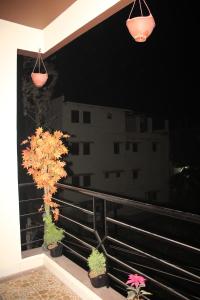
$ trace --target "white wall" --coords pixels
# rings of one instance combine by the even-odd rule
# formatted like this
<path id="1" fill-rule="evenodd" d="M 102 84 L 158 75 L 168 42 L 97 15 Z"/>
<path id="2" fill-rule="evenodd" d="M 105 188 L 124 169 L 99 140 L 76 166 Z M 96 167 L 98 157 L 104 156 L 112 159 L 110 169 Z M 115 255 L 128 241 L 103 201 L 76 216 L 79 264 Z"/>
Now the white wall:
<path id="1" fill-rule="evenodd" d="M 17 100 L 17 49 L 34 52 L 37 52 L 40 47 L 44 53 L 68 36 L 74 33 L 73 31 L 83 26 L 88 22 L 102 13 L 114 4 L 121 2 L 120 0 L 109 0 L 105 1 L 93 0 L 77 0 L 75 6 L 71 7 L 69 11 L 65 12 L 54 21 L 43 31 L 31 28 L 10 22 L 5 21 L 0 19 L 0 126 L 1 130 L 0 163 L 1 168 L 0 177 L 0 238 L 1 242 L 0 249 L 0 274 L 5 273 L 7 269 L 11 270 L 13 265 L 20 263 L 21 259 L 20 238 L 19 215 L 18 190 L 17 169 Z M 127 2 L 124 6 L 128 4 L 128 0 L 123 2 Z M 87 7 L 84 6 L 87 2 Z"/>
<path id="2" fill-rule="evenodd" d="M 0 275 L 2 270 L 9 268 L 21 259 L 20 238 L 19 215 L 18 192 L 17 169 L 17 143 L 16 145 L 17 136 L 16 119 L 17 115 L 16 111 L 17 103 L 17 48 L 23 48 L 34 52 L 42 43 L 42 32 L 31 28 L 0 20 L 0 38 L 1 42 L 0 69 L 0 121 L 1 135 L 0 158 L 1 162 L 0 183 L 0 238 L 1 242 L 0 251 Z"/>

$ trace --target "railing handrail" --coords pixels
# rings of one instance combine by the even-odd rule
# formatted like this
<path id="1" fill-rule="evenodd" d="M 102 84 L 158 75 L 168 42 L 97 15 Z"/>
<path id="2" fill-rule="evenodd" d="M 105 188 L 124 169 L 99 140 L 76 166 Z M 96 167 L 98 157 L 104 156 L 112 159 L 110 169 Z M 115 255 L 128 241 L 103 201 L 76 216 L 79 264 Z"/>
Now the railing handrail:
<path id="1" fill-rule="evenodd" d="M 61 183 L 57 183 L 57 186 L 61 188 L 68 189 L 70 190 L 79 192 L 86 195 L 91 196 L 105 200 L 109 202 L 111 202 L 125 205 L 134 207 L 136 208 L 145 210 L 155 214 L 163 215 L 169 217 L 177 219 L 194 223 L 200 224 L 200 215 L 189 212 L 185 212 L 180 210 L 164 207 L 153 204 L 146 203 L 136 200 L 117 196 L 100 192 L 98 192 L 93 190 L 76 187 L 69 185 Z M 20 182 L 19 187 L 34 185 L 34 182 L 30 182 L 28 183 L 21 183 Z"/>
<path id="2" fill-rule="evenodd" d="M 188 212 L 184 212 L 182 211 L 169 208 L 162 207 L 157 205 L 147 203 L 143 203 L 137 200 L 130 199 L 112 195 L 99 192 L 87 189 L 76 187 L 69 185 L 58 183 L 57 185 L 58 187 L 70 190 L 79 192 L 86 195 L 98 198 L 111 202 L 125 205 L 130 206 L 148 211 L 152 213 L 163 215 L 181 220 L 188 221 L 194 223 L 200 224 L 200 215 Z"/>

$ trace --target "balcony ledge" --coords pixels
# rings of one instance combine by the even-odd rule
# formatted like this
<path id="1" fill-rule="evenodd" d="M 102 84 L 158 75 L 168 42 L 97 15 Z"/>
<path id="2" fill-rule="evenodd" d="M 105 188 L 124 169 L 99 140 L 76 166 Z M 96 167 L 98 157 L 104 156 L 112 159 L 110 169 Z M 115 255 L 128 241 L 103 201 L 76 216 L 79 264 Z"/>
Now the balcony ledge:
<path id="1" fill-rule="evenodd" d="M 76 264 L 64 256 L 53 258 L 50 256 L 48 251 L 43 251 L 42 248 L 34 248 L 36 249 L 27 250 L 22 252 L 22 259 L 23 265 L 20 270 L 20 272 L 30 270 L 39 266 L 44 266 L 54 275 L 62 282 L 67 286 L 76 294 L 83 300 L 111 300 L 109 299 L 121 300 L 125 299 L 124 297 L 111 288 L 104 287 L 99 289 L 95 289 L 91 284 L 86 271 Z"/>

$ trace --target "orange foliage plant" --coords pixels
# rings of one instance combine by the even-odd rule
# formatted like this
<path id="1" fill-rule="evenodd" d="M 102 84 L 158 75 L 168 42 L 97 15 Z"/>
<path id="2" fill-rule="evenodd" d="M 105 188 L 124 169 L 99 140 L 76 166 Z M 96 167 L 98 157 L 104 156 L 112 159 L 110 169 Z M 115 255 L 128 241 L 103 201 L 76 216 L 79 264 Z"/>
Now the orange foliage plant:
<path id="1" fill-rule="evenodd" d="M 70 135 L 64 134 L 60 131 L 55 131 L 51 134 L 49 131 L 45 131 L 40 127 L 36 129 L 35 134 L 31 136 L 26 140 L 22 142 L 22 145 L 27 145 L 26 148 L 22 152 L 23 168 L 27 169 L 29 175 L 32 175 L 34 181 L 38 189 L 44 189 L 43 199 L 44 201 L 44 206 L 46 215 L 50 215 L 50 209 L 52 212 L 55 220 L 57 220 L 59 215 L 59 205 L 52 200 L 52 196 L 57 190 L 56 183 L 62 178 L 68 176 L 64 168 L 66 163 L 60 159 L 63 155 L 68 154 L 68 148 L 62 143 L 62 138 L 69 138 Z"/>

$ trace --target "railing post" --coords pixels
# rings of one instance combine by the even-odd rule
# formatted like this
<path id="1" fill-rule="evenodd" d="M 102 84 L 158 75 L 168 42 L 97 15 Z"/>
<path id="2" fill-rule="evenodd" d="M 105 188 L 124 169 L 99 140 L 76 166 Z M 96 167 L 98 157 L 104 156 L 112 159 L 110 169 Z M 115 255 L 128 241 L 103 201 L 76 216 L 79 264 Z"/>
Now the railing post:
<path id="1" fill-rule="evenodd" d="M 106 238 L 108 234 L 107 233 L 107 202 L 104 198 L 104 237 Z"/>
<path id="2" fill-rule="evenodd" d="M 93 229 L 96 230 L 96 207 L 95 202 L 95 198 L 93 195 L 92 199 L 93 203 Z"/>

